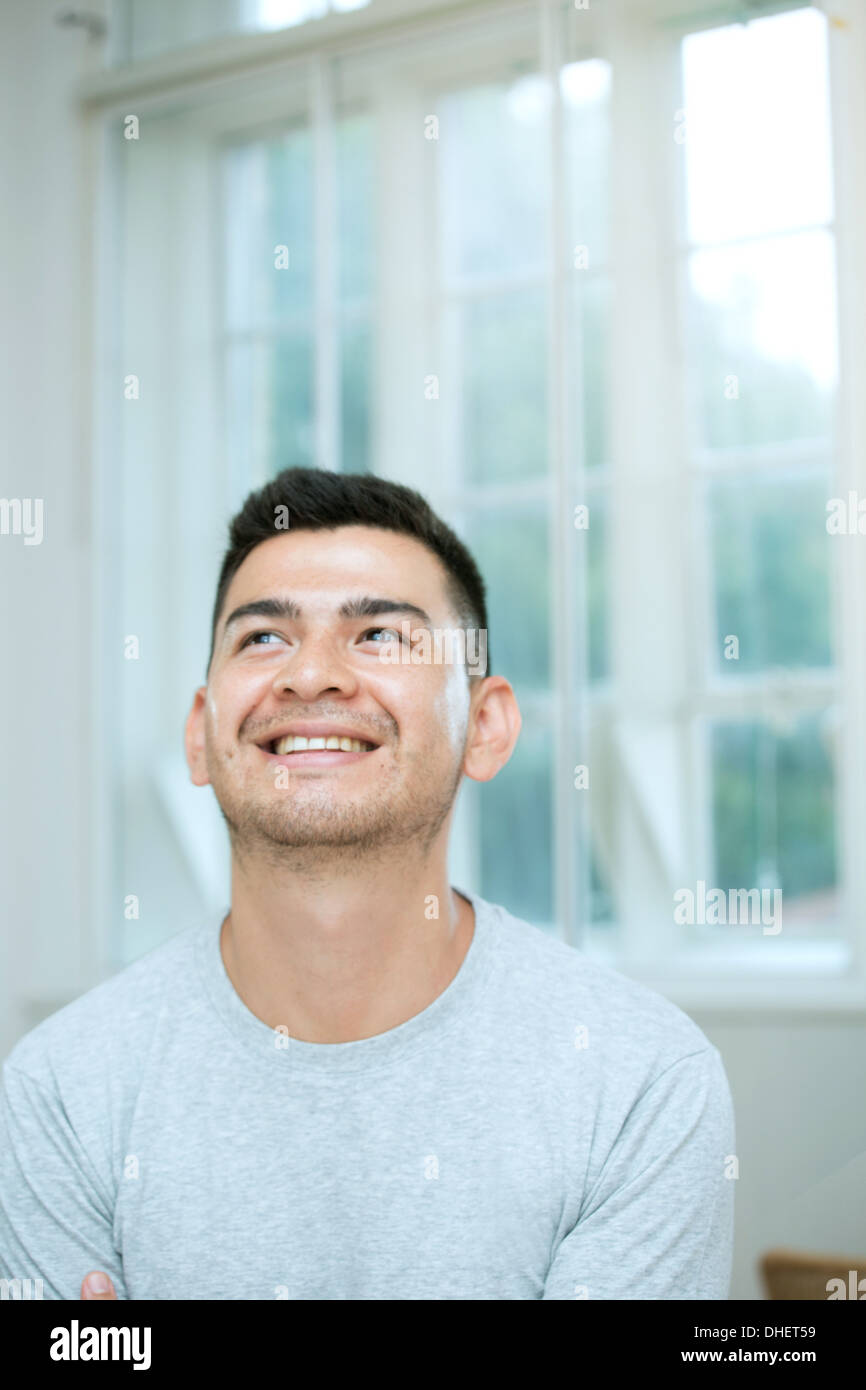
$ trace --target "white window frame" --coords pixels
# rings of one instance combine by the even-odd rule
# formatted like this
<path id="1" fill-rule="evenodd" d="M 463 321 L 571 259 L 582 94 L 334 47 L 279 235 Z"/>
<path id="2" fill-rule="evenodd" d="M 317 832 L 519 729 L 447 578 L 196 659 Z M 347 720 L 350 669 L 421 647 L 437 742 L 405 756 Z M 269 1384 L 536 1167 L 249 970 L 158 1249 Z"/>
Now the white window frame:
<path id="1" fill-rule="evenodd" d="M 833 973 L 831 957 L 774 942 L 765 967 L 745 974 L 703 952 L 700 962 L 675 958 L 671 903 L 672 845 L 685 844 L 694 826 L 649 824 L 640 787 L 648 756 L 681 786 L 681 819 L 702 773 L 693 730 L 682 720 L 692 631 L 688 612 L 677 608 L 678 560 L 669 519 L 687 505 L 685 418 L 676 338 L 672 206 L 676 156 L 671 68 L 684 27 L 675 20 L 688 1 L 621 0 L 580 14 L 598 33 L 600 55 L 614 62 L 611 267 L 615 283 L 611 393 L 612 469 L 602 478 L 567 466 L 568 393 L 564 295 L 551 294 L 550 333 L 551 471 L 545 485 L 553 528 L 552 600 L 567 637 L 554 645 L 556 888 L 557 920 L 569 925 L 571 943 L 602 951 L 581 915 L 585 869 L 574 852 L 587 843 L 588 806 L 573 789 L 571 769 L 599 732 L 610 737 L 616 759 L 602 773 L 616 781 L 618 952 L 609 961 L 687 1007 L 740 1015 L 744 1010 L 862 1009 L 866 1003 L 866 932 L 858 910 L 866 895 L 866 861 L 856 837 L 866 822 L 866 754 L 866 653 L 853 637 L 840 645 L 840 687 L 848 742 L 839 773 L 840 891 L 853 954 L 846 974 Z M 118 371 L 132 370 L 108 301 L 119 280 L 117 172 L 102 126 L 134 110 L 144 124 L 170 102 L 184 107 L 183 140 L 173 140 L 172 214 L 185 275 L 184 312 L 202 326 L 192 373 L 189 338 L 171 333 L 153 306 L 167 301 L 167 290 L 142 277 L 135 321 L 142 359 L 157 363 L 183 399 L 176 462 L 202 429 L 215 462 L 212 489 L 202 498 L 193 479 L 178 475 L 186 505 L 199 507 L 191 553 L 215 566 L 223 519 L 239 499 L 220 452 L 219 375 L 202 342 L 219 337 L 214 294 L 220 267 L 203 237 L 215 179 L 215 141 L 287 118 L 287 94 L 298 87 L 323 149 L 329 149 L 335 97 L 331 59 L 345 57 L 345 96 L 386 44 L 392 55 L 422 37 L 400 76 L 381 84 L 375 102 L 384 147 L 398 159 L 423 111 L 425 82 L 436 81 L 438 45 L 478 16 L 498 32 L 489 63 L 499 70 L 511 24 L 518 31 L 528 11 L 535 15 L 542 70 L 553 75 L 564 61 L 563 4 L 470 0 L 457 15 L 442 3 L 375 2 L 372 6 L 275 34 L 235 37 L 91 77 L 83 90 L 105 194 L 101 216 L 102 309 L 97 323 L 95 546 L 95 631 L 116 636 L 132 619 L 117 608 L 119 506 L 126 503 L 125 527 L 140 519 L 114 468 L 121 414 L 113 395 Z M 432 179 L 417 159 L 412 199 L 387 165 L 379 194 L 380 257 L 388 272 L 377 302 L 377 403 L 373 452 L 381 473 L 425 488 L 436 506 L 449 492 L 429 485 L 447 448 L 448 414 L 439 412 L 443 434 L 419 429 L 423 395 L 415 389 L 442 348 L 439 305 L 428 284 L 435 214 Z M 857 388 L 866 367 L 860 333 L 866 302 L 857 260 L 866 239 L 866 169 L 855 155 L 866 124 L 866 49 L 848 0 L 837 0 L 829 33 L 833 111 L 838 277 L 854 290 L 840 298 L 839 496 L 850 488 L 866 496 L 866 407 Z M 611 654 L 616 680 L 593 692 L 582 681 L 585 658 L 576 631 L 584 560 L 574 546 L 572 506 L 602 487 L 613 501 L 609 543 Z M 94 902 L 104 906 L 95 923 L 96 956 L 111 964 L 119 883 L 112 883 L 117 818 L 107 757 L 98 772 Z M 320 457 L 332 465 L 337 458 L 338 362 L 331 281 L 325 264 L 317 277 L 317 384 Z M 843 633 L 863 633 L 866 590 L 864 546 L 840 544 L 836 615 Z M 141 606 L 197 623 L 213 575 L 206 571 L 189 591 L 167 572 L 138 594 Z M 97 639 L 94 748 L 104 747 L 107 726 L 119 737 L 117 665 Z M 168 499 L 173 479 L 167 462 L 157 477 L 160 436 L 136 428 L 123 459 L 124 486 L 137 458 L 158 498 Z M 643 554 L 665 622 L 649 627 L 624 579 Z M 135 733 L 132 750 L 143 766 L 164 733 L 166 699 L 151 671 L 153 722 Z M 316 178 L 314 218 L 327 244 L 333 189 L 326 160 Z M 474 49 L 448 57 L 452 78 L 479 72 Z M 407 468 L 405 438 L 428 441 L 422 470 Z M 418 317 L 414 352 L 407 352 L 398 328 L 408 309 Z M 411 208 L 417 236 L 388 237 L 397 208 L 404 223 Z M 562 267 L 563 218 L 553 216 L 554 264 Z M 722 22 L 719 6 L 691 0 L 708 25 Z M 468 858 L 452 878 L 472 888 L 476 870 Z M 473 815 L 471 795 L 460 801 L 465 843 Z M 550 158 L 557 159 L 561 137 L 555 102 Z M 182 660 L 168 706 L 175 710 L 185 678 Z M 627 214 L 637 198 L 649 213 L 639 224 Z M 157 150 L 139 147 L 154 163 L 150 189 L 157 188 Z M 128 572 L 124 591 L 128 605 L 140 580 Z"/>

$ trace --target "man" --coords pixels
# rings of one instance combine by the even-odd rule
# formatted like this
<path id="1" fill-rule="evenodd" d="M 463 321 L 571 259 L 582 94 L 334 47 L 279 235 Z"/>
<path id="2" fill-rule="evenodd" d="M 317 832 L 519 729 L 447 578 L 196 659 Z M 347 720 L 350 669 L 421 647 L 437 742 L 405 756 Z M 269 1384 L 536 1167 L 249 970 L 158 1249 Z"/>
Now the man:
<path id="1" fill-rule="evenodd" d="M 460 779 L 491 780 L 511 756 L 522 723 L 513 690 L 504 676 L 470 670 L 467 661 L 435 659 L 437 634 L 488 630 L 484 586 L 469 552 L 415 491 L 375 478 L 290 469 L 249 498 L 232 524 L 215 603 L 207 684 L 196 692 L 185 733 L 192 782 L 213 787 L 229 829 L 232 855 L 231 905 L 225 920 L 191 927 L 53 1015 L 19 1041 L 4 1066 L 0 1129 L 0 1275 L 43 1280 L 46 1298 L 77 1299 L 88 1270 L 108 1276 L 107 1296 L 128 1299 L 722 1299 L 728 1297 L 734 1188 L 725 1173 L 735 1146 L 731 1100 L 719 1052 L 673 1004 L 448 880 L 446 847 Z"/>

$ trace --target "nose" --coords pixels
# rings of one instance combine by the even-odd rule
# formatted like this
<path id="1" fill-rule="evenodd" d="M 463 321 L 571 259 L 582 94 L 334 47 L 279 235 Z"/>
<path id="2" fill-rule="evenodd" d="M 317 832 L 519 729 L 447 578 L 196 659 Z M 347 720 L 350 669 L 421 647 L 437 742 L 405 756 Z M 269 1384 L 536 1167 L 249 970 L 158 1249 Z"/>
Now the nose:
<path id="1" fill-rule="evenodd" d="M 311 703 L 324 694 L 339 695 L 349 698 L 357 692 L 359 685 L 357 675 L 342 657 L 334 640 L 325 632 L 306 634 L 293 654 L 289 655 L 274 678 L 273 691 L 278 698 L 292 693 L 305 703 Z"/>

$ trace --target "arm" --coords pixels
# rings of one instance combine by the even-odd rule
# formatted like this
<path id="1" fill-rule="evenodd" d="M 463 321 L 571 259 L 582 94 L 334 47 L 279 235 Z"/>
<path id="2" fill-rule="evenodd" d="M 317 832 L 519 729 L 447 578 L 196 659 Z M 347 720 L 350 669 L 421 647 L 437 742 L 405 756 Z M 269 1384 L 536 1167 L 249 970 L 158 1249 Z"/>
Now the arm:
<path id="1" fill-rule="evenodd" d="M 648 1088 L 632 1108 L 591 1191 L 585 1197 L 576 1225 L 565 1235 L 554 1252 L 543 1294 L 544 1299 L 722 1300 L 728 1298 L 733 1242 L 734 1179 L 726 1176 L 735 1148 L 734 1114 L 728 1083 L 718 1050 L 711 1046 L 671 1064 Z"/>
<path id="2" fill-rule="evenodd" d="M 113 1240 L 113 1196 L 74 1129 L 59 1096 L 7 1062 L 0 1087 L 0 1279 L 42 1279 L 44 1299 L 80 1300 L 82 1279 L 89 1269 L 108 1273 L 120 1299 L 127 1299 L 120 1254 Z"/>

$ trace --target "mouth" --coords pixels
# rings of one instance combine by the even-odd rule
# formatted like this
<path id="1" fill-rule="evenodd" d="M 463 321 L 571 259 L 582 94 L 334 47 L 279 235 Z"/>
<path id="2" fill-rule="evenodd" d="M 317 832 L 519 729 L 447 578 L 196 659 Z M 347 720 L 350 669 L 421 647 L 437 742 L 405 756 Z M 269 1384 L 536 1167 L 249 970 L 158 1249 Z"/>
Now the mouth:
<path id="1" fill-rule="evenodd" d="M 270 762 L 300 770 L 305 767 L 318 768 L 336 766 L 358 761 L 376 752 L 380 745 L 370 741 L 342 734 L 305 736 L 289 734 L 277 737 L 259 746 Z"/>
<path id="2" fill-rule="evenodd" d="M 271 740 L 267 747 L 268 751 L 275 755 L 287 755 L 311 751 L 336 751 L 360 753 L 374 751 L 377 745 L 367 741 L 340 735 L 314 736 L 288 735 Z"/>

